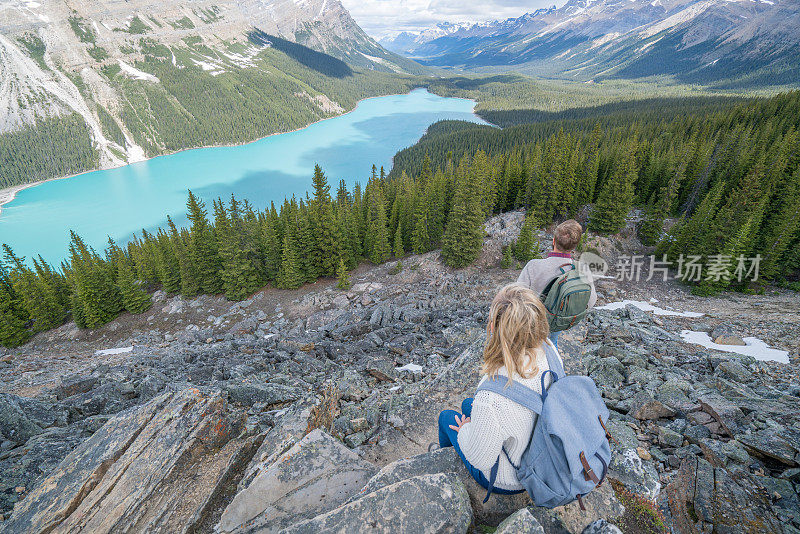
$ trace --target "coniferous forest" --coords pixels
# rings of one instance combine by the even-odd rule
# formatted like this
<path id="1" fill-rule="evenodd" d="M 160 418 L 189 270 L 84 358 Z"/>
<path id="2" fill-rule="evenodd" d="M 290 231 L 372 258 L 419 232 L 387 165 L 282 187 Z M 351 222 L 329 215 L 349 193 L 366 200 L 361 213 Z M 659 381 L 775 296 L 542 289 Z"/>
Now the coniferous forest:
<path id="1" fill-rule="evenodd" d="M 281 206 L 256 211 L 245 199 L 217 199 L 209 207 L 189 191 L 187 206 L 189 227 L 179 228 L 172 222 L 153 233 L 145 231 L 124 246 L 110 241 L 104 251 L 93 250 L 73 233 L 67 261 L 51 267 L 41 258 L 19 258 L 6 246 L 0 264 L 0 343 L 9 347 L 25 342 L 32 334 L 60 325 L 70 317 L 82 328 L 100 327 L 125 310 L 136 314 L 150 307 L 149 291 L 157 288 L 190 298 L 200 294 L 220 294 L 237 301 L 268 285 L 291 290 L 321 277 L 337 277 L 341 288 L 349 286 L 348 272 L 364 259 L 376 263 L 441 247 L 443 261 L 454 268 L 464 267 L 479 257 L 485 219 L 493 214 L 519 208 L 527 209 L 524 231 L 513 252 L 522 261 L 536 253 L 531 244 L 533 229 L 572 216 L 591 204 L 588 229 L 601 235 L 620 232 L 632 207 L 642 207 L 646 216 L 638 228 L 641 239 L 672 259 L 681 254 L 762 256 L 760 280 L 782 283 L 796 281 L 800 261 L 800 91 L 767 99 L 738 101 L 725 106 L 678 114 L 672 112 L 641 114 L 634 120 L 621 120 L 615 113 L 508 127 L 503 130 L 460 123 L 441 123 L 433 127 L 418 145 L 397 155 L 391 175 L 374 168 L 365 185 L 348 189 L 343 180 L 334 191 L 320 168 L 314 169 L 313 190 L 303 198 L 286 199 Z M 705 293 L 745 288 L 735 280 L 700 281 L 694 290 Z M 678 219 L 667 233 L 662 232 L 666 218 Z"/>

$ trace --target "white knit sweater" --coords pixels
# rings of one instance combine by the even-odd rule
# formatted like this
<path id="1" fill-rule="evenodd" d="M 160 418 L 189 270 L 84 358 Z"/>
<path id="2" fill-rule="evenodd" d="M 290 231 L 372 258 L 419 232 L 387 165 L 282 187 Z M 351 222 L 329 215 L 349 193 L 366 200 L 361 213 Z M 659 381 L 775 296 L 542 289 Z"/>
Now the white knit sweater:
<path id="1" fill-rule="evenodd" d="M 534 412 L 498 394 L 488 391 L 478 391 L 474 398 L 470 421 L 461 427 L 457 437 L 459 446 L 468 462 L 481 471 L 488 481 L 492 467 L 499 456 L 500 460 L 495 486 L 507 490 L 522 490 L 513 467 L 502 452 L 503 446 L 515 465 L 519 465 L 523 453 L 528 446 L 537 416 Z M 541 374 L 549 368 L 543 348 L 535 351 L 538 374 L 528 379 L 514 375 L 513 380 L 541 394 Z M 504 376 L 508 376 L 506 368 L 502 367 L 498 373 Z M 548 387 L 552 379 L 550 375 L 545 379 Z M 480 383 L 487 379 L 484 375 Z"/>

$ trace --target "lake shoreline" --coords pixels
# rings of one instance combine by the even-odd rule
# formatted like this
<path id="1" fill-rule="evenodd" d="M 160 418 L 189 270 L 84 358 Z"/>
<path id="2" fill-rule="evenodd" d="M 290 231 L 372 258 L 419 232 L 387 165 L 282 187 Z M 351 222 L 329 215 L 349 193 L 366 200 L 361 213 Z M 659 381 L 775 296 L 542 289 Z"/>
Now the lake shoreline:
<path id="1" fill-rule="evenodd" d="M 8 243 L 21 256 L 33 258 L 40 254 L 47 261 L 57 265 L 68 249 L 70 231 L 78 233 L 88 246 L 103 251 L 110 237 L 118 243 L 127 243 L 139 231 L 155 232 L 165 224 L 168 215 L 179 225 L 186 225 L 186 194 L 189 189 L 209 206 L 217 199 L 234 195 L 258 205 L 283 202 L 287 198 L 304 198 L 313 188 L 312 174 L 315 164 L 323 166 L 331 183 L 345 182 L 348 188 L 368 176 L 373 163 L 391 169 L 397 152 L 416 143 L 435 122 L 442 120 L 459 120 L 485 124 L 484 120 L 474 113 L 475 100 L 440 96 L 418 88 L 410 92 L 362 99 L 350 111 L 286 132 L 277 132 L 250 142 L 211 147 L 205 151 L 198 147 L 126 165 L 83 173 L 88 175 L 70 182 L 56 182 L 19 194 L 20 190 L 44 183 L 24 184 L 5 191 L 6 202 L 16 196 L 0 216 L 0 243 Z"/>
<path id="2" fill-rule="evenodd" d="M 0 216 L 2 216 L 2 207 L 15 199 L 18 193 L 26 189 L 52 181 L 72 178 L 93 172 L 116 169 L 137 163 L 149 161 L 157 158 L 194 150 L 213 148 L 228 148 L 244 146 L 253 143 L 278 135 L 283 135 L 298 132 L 319 123 L 330 119 L 344 116 L 354 112 L 361 103 L 372 99 L 406 95 L 416 90 L 423 89 L 430 92 L 427 87 L 415 87 L 407 93 L 395 93 L 368 97 L 358 101 L 353 108 L 339 114 L 317 120 L 289 131 L 275 132 L 253 140 L 239 143 L 219 144 L 185 148 L 171 152 L 160 154 L 120 165 L 103 166 L 73 174 L 55 177 L 24 184 L 15 185 L 0 190 Z M 471 99 L 456 97 L 446 97 L 456 99 L 473 101 L 473 113 L 477 102 Z M 437 93 L 429 93 L 434 95 Z"/>

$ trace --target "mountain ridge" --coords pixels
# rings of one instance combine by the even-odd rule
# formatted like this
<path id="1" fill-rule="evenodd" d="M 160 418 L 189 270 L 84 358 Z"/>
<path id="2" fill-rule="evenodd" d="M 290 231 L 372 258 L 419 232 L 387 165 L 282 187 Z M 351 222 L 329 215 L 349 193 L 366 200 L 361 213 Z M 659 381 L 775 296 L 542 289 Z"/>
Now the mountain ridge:
<path id="1" fill-rule="evenodd" d="M 431 39 L 423 32 L 415 38 L 419 43 L 412 47 L 397 46 L 390 40 L 381 41 L 387 48 L 401 51 L 427 65 L 481 70 L 516 69 L 525 73 L 587 81 L 612 77 L 627 78 L 667 75 L 686 83 L 719 84 L 728 79 L 739 80 L 742 85 L 790 85 L 800 81 L 800 73 L 793 64 L 800 53 L 800 8 L 793 2 L 761 0 L 631 0 L 624 2 L 613 0 L 571 0 L 559 8 L 551 7 L 502 21 L 474 24 Z"/>

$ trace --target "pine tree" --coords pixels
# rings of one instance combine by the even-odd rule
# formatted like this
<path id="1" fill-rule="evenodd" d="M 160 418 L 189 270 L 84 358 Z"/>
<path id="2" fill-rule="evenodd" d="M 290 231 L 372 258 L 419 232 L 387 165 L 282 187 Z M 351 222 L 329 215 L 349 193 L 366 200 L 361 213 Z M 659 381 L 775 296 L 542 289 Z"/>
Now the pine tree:
<path id="1" fill-rule="evenodd" d="M 139 286 L 135 279 L 133 270 L 129 262 L 124 258 L 117 259 L 117 277 L 116 286 L 120 294 L 124 308 L 131 313 L 137 314 L 145 311 L 150 308 L 151 304 L 150 296 L 143 290 Z"/>
<path id="2" fill-rule="evenodd" d="M 215 231 L 218 240 L 217 249 L 222 262 L 220 276 L 224 293 L 229 300 L 241 300 L 256 291 L 262 284 L 262 280 L 259 269 L 258 253 L 254 236 L 247 232 L 247 228 L 242 216 L 239 203 L 232 194 L 229 209 L 226 210 L 221 201 L 215 202 L 215 216 L 216 222 Z"/>
<path id="3" fill-rule="evenodd" d="M 700 243 L 701 234 L 707 226 L 711 225 L 723 193 L 725 184 L 720 181 L 715 184 L 706 194 L 694 214 L 690 218 L 683 217 L 679 222 L 675 224 L 666 238 L 660 242 L 656 250 L 656 255 L 666 254 L 673 259 L 682 255 L 690 255 L 700 252 L 704 252 Z"/>
<path id="4" fill-rule="evenodd" d="M 393 253 L 394 257 L 398 259 L 403 257 L 405 253 L 403 246 L 402 228 L 399 224 L 396 230 L 393 243 L 394 241 Z"/>
<path id="5" fill-rule="evenodd" d="M 509 245 L 504 247 L 503 248 L 503 252 L 500 265 L 502 269 L 507 269 L 511 268 L 514 262 L 514 255 L 512 251 L 514 245 Z"/>
<path id="6" fill-rule="evenodd" d="M 297 215 L 297 232 L 295 235 L 295 245 L 300 258 L 301 272 L 303 273 L 305 282 L 314 282 L 322 275 L 321 266 L 319 262 L 319 258 L 315 255 L 310 253 L 316 245 L 315 222 L 309 211 L 307 205 L 301 200 L 296 211 Z"/>
<path id="7" fill-rule="evenodd" d="M 520 232 L 520 235 L 513 248 L 514 255 L 519 261 L 527 263 L 530 260 L 541 257 L 535 214 L 529 209 L 525 216 L 524 222 Z"/>
<path id="8" fill-rule="evenodd" d="M 70 273 L 69 280 L 72 287 L 72 306 L 73 316 L 78 326 L 86 328 L 96 328 L 107 323 L 116 317 L 123 308 L 123 302 L 114 278 L 114 266 L 103 260 L 92 250 L 88 248 L 80 237 L 71 231 L 70 254 Z"/>
<path id="9" fill-rule="evenodd" d="M 319 165 L 315 165 L 313 180 L 314 193 L 313 208 L 316 242 L 313 251 L 321 274 L 327 276 L 334 276 L 338 269 L 338 259 L 343 255 L 342 240 L 330 196 L 330 187 L 324 174 Z"/>
<path id="10" fill-rule="evenodd" d="M 639 229 L 639 237 L 645 245 L 651 246 L 657 244 L 661 236 L 665 219 L 669 213 L 670 208 L 678 193 L 678 187 L 682 177 L 683 167 L 680 167 L 673 176 L 668 185 L 661 189 L 657 198 L 648 208 L 645 214 L 645 218 Z"/>
<path id="11" fill-rule="evenodd" d="M 282 247 L 276 231 L 276 223 L 269 214 L 261 224 L 262 238 L 265 248 L 265 273 L 268 280 L 272 282 L 276 280 L 282 261 Z"/>
<path id="12" fill-rule="evenodd" d="M 430 236 L 428 232 L 429 221 L 428 214 L 428 207 L 426 199 L 421 199 L 417 204 L 417 208 L 415 212 L 414 225 L 411 242 L 412 244 L 412 250 L 414 254 L 420 254 L 429 251 Z"/>
<path id="13" fill-rule="evenodd" d="M 277 279 L 277 287 L 284 289 L 294 289 L 300 287 L 305 280 L 302 270 L 302 263 L 300 257 L 300 253 L 297 248 L 296 237 L 296 227 L 289 227 L 284 238 L 281 267 Z"/>
<path id="14" fill-rule="evenodd" d="M 577 152 L 573 150 L 573 141 L 571 136 L 565 135 L 562 129 L 559 134 L 556 140 L 555 157 L 553 173 L 556 182 L 555 185 L 556 193 L 554 203 L 556 216 L 563 218 L 569 215 L 573 205 L 576 193 L 575 189 L 576 173 L 576 169 L 578 165 Z"/>
<path id="15" fill-rule="evenodd" d="M 219 294 L 222 290 L 222 282 L 219 275 L 220 264 L 212 229 L 207 218 L 207 213 L 204 202 L 196 197 L 190 190 L 187 205 L 187 217 L 192 224 L 190 233 L 191 239 L 189 244 L 190 256 L 197 272 L 200 290 L 207 294 Z"/>
<path id="16" fill-rule="evenodd" d="M 388 236 L 386 211 L 385 206 L 385 199 L 382 188 L 379 183 L 368 184 L 369 192 L 367 199 L 368 206 L 367 217 L 367 230 L 365 236 L 365 252 L 370 261 L 376 264 L 382 263 L 388 259 L 390 255 L 390 249 Z"/>
<path id="17" fill-rule="evenodd" d="M 476 190 L 480 196 L 479 207 L 484 218 L 489 217 L 493 210 L 497 197 L 497 182 L 492 177 L 489 159 L 484 151 L 478 150 L 474 156 L 468 172 L 470 173 L 470 181 L 476 185 Z"/>
<path id="18" fill-rule="evenodd" d="M 8 269 L 2 259 L 0 259 L 0 345 L 7 347 L 15 347 L 24 343 L 30 338 L 30 333 L 26 326 L 29 319 L 28 315 L 19 301 L 8 275 Z"/>
<path id="19" fill-rule="evenodd" d="M 601 123 L 597 123 L 585 148 L 583 164 L 580 167 L 576 181 L 576 187 L 573 211 L 577 211 L 587 204 L 592 203 L 594 199 L 595 188 L 599 166 L 599 148 L 602 135 Z"/>
<path id="20" fill-rule="evenodd" d="M 161 280 L 162 288 L 165 292 L 171 295 L 179 293 L 181 288 L 180 265 L 170 238 L 171 237 L 159 228 L 156 239 L 156 263 L 159 279 Z"/>
<path id="21" fill-rule="evenodd" d="M 790 248 L 792 241 L 796 239 L 800 232 L 800 178 L 800 165 L 779 191 L 775 199 L 775 208 L 767 222 L 760 245 L 759 251 L 763 258 L 760 269 L 762 276 L 770 280 L 783 271 L 788 271 L 785 267 L 787 261 L 782 261 L 785 254 Z"/>
<path id="22" fill-rule="evenodd" d="M 734 279 L 735 267 L 738 256 L 747 257 L 754 243 L 756 232 L 761 221 L 766 203 L 765 198 L 740 228 L 728 238 L 718 256 L 722 264 L 727 264 L 727 275 L 718 278 L 707 275 L 695 288 L 694 293 L 702 295 L 712 295 L 739 281 Z M 747 282 L 742 279 L 742 283 Z"/>
<path id="23" fill-rule="evenodd" d="M 338 280 L 337 287 L 342 290 L 346 290 L 350 289 L 351 283 L 347 269 L 344 261 L 342 257 L 339 260 L 337 271 L 337 276 Z"/>
<path id="24" fill-rule="evenodd" d="M 616 233 L 624 228 L 628 213 L 631 209 L 634 197 L 633 184 L 637 176 L 634 154 L 634 150 L 629 149 L 628 153 L 611 178 L 604 186 L 592 211 L 589 226 L 592 231 L 606 235 Z"/>
<path id="25" fill-rule="evenodd" d="M 179 267 L 180 289 L 181 295 L 187 298 L 192 298 L 198 294 L 200 290 L 200 282 L 197 267 L 193 262 L 190 248 L 188 244 L 190 241 L 190 236 L 185 228 L 179 233 L 172 219 L 168 215 L 167 219 L 170 232 L 170 239 Z"/>
<path id="26" fill-rule="evenodd" d="M 3 245 L 5 263 L 11 267 L 6 277 L 12 287 L 18 304 L 24 308 L 26 315 L 32 322 L 32 329 L 34 333 L 46 330 L 61 325 L 66 317 L 66 310 L 64 304 L 65 298 L 58 294 L 59 288 L 54 285 L 54 280 L 41 265 L 36 265 L 40 270 L 41 274 L 37 274 L 26 265 L 24 258 L 17 257 L 8 245 Z"/>
<path id="27" fill-rule="evenodd" d="M 469 174 L 463 174 L 456 185 L 453 201 L 453 205 L 443 239 L 442 256 L 447 265 L 458 268 L 466 266 L 476 260 L 480 253 L 482 246 L 484 232 L 483 227 L 484 220 L 481 202 L 480 188 Z"/>
<path id="28" fill-rule="evenodd" d="M 40 255 L 33 259 L 34 268 L 38 278 L 39 283 L 43 286 L 44 300 L 47 308 L 51 311 L 50 318 L 52 326 L 59 326 L 65 322 L 69 314 L 69 288 L 65 276 L 61 273 L 54 270 Z"/>
<path id="29" fill-rule="evenodd" d="M 155 239 L 147 230 L 143 229 L 141 233 L 141 239 L 138 239 L 134 236 L 131 258 L 135 271 L 135 276 L 146 285 L 156 285 L 160 283 L 159 274 L 156 263 L 156 252 Z M 113 267 L 116 262 L 116 258 L 108 259 L 108 264 Z"/>

